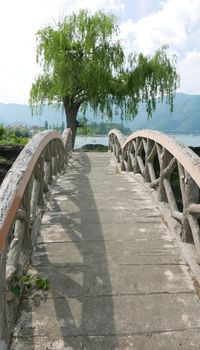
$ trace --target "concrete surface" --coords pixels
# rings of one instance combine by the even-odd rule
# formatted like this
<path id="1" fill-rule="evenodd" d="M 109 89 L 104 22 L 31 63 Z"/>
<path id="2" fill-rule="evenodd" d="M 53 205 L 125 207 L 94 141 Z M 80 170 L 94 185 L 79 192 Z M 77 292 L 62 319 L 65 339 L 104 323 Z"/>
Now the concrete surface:
<path id="1" fill-rule="evenodd" d="M 159 210 L 147 193 L 144 186 L 126 173 L 119 174 L 109 155 L 104 153 L 74 153 L 67 174 L 60 177 L 55 186 L 46 212 L 43 217 L 41 233 L 37 241 L 31 273 L 41 273 L 49 279 L 50 287 L 48 292 L 33 290 L 27 293 L 21 306 L 17 323 L 14 332 L 12 350 L 45 350 L 97 350 L 141 350 L 200 349 L 200 302 L 196 295 L 191 277 L 178 245 L 165 224 Z"/>

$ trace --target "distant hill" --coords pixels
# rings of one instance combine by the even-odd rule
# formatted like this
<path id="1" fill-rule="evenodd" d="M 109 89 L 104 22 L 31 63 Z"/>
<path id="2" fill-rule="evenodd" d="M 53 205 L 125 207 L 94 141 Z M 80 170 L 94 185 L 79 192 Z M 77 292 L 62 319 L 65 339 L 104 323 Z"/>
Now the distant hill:
<path id="1" fill-rule="evenodd" d="M 176 95 L 173 113 L 170 113 L 169 108 L 166 103 L 158 104 L 155 112 L 152 118 L 147 119 L 144 107 L 140 107 L 140 110 L 137 116 L 131 123 L 131 129 L 134 130 L 146 128 L 158 130 L 168 132 L 191 132 L 200 131 L 200 95 L 189 95 L 180 93 Z"/>
<path id="2" fill-rule="evenodd" d="M 179 93 L 176 95 L 173 113 L 170 113 L 169 108 L 166 103 L 158 104 L 155 112 L 152 118 L 148 119 L 144 106 L 141 103 L 137 117 L 130 121 L 123 121 L 124 126 L 134 130 L 146 128 L 169 132 L 191 132 L 200 131 L 200 95 L 190 95 Z M 43 113 L 39 116 L 31 116 L 31 112 L 28 105 L 10 104 L 4 104 L 0 103 L 0 123 L 9 124 L 18 124 L 44 126 L 46 119 L 49 125 L 60 125 L 65 119 L 64 112 L 51 107 L 45 107 Z M 93 112 L 89 111 L 86 116 L 90 121 L 94 120 Z M 120 116 L 113 118 L 113 122 L 117 123 L 121 122 Z M 95 119 L 97 123 L 102 121 L 102 117 L 96 117 Z M 105 121 L 109 119 L 106 117 Z"/>

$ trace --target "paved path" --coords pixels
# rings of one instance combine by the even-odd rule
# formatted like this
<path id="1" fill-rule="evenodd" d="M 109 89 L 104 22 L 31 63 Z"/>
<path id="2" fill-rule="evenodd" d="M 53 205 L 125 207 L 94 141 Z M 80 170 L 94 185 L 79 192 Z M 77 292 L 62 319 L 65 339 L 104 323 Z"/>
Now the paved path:
<path id="1" fill-rule="evenodd" d="M 118 174 L 115 166 L 110 164 L 110 155 L 103 153 L 74 153 L 68 174 L 61 176 L 54 188 L 48 210 L 43 217 L 41 234 L 37 241 L 34 263 L 34 270 L 49 277 L 50 289 L 48 293 L 34 291 L 25 298 L 14 334 L 13 350 L 53 349 L 74 350 L 84 349 L 89 350 L 103 350 L 126 349 L 141 350 L 200 349 L 200 303 L 195 294 L 193 284 L 181 255 L 178 245 L 163 222 L 158 210 L 142 185 L 134 178 L 126 174 Z"/>

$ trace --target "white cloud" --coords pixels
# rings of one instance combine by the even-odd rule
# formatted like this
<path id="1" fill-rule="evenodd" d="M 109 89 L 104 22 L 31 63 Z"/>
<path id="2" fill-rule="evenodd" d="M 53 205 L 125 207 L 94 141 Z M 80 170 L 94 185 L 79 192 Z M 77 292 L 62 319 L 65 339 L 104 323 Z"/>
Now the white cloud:
<path id="1" fill-rule="evenodd" d="M 189 93 L 200 93 L 200 39 L 200 0 L 165 0 L 164 2 L 160 2 L 160 10 L 137 21 L 130 19 L 121 24 L 121 38 L 123 41 L 126 53 L 135 52 L 142 52 L 145 54 L 151 54 L 161 46 L 165 44 L 169 45 L 171 52 L 176 53 L 178 60 L 178 71 L 180 72 L 181 82 L 180 90 Z"/>
<path id="2" fill-rule="evenodd" d="M 193 51 L 188 53 L 184 59 L 179 62 L 178 69 L 179 72 L 181 77 L 181 88 L 180 90 L 186 93 L 193 94 L 200 94 L 200 51 Z"/>
<path id="3" fill-rule="evenodd" d="M 167 44 L 171 46 L 173 50 L 183 50 L 187 47 L 190 33 L 200 19 L 200 0 L 171 0 L 161 3 L 161 8 L 158 12 L 149 15 L 134 23 L 131 19 L 121 25 L 122 37 L 126 43 L 126 48 L 127 52 L 134 51 L 140 51 L 146 54 L 150 54 L 163 44 Z"/>
<path id="4" fill-rule="evenodd" d="M 77 11 L 81 8 L 89 9 L 91 12 L 95 12 L 97 10 L 102 9 L 106 9 L 106 11 L 113 11 L 117 12 L 124 11 L 125 6 L 124 1 L 120 0 L 75 0 L 77 1 L 72 0 L 69 6 L 67 3 L 66 8 L 67 12 L 71 12 L 72 11 L 76 12 Z"/>

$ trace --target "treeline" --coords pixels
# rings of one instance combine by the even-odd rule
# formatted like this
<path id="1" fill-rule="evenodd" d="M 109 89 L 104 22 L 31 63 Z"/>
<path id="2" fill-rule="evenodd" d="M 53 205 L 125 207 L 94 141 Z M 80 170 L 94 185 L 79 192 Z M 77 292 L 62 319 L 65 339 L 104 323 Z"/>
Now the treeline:
<path id="1" fill-rule="evenodd" d="M 0 124 L 0 144 L 12 144 L 25 145 L 29 140 L 31 136 L 31 134 L 29 130 L 25 128 L 13 127 L 6 127 L 2 124 Z"/>
<path id="2" fill-rule="evenodd" d="M 65 124 L 63 121 L 61 125 L 55 124 L 49 124 L 48 121 L 45 121 L 44 127 L 40 127 L 35 130 L 35 127 L 30 127 L 10 126 L 6 127 L 2 124 L 0 124 L 0 144 L 8 144 L 6 145 L 12 144 L 25 145 L 30 139 L 33 135 L 39 131 L 51 129 L 56 130 L 62 133 L 65 128 Z M 123 125 L 124 124 L 104 122 L 99 123 L 93 122 L 89 123 L 85 122 L 85 123 L 81 121 L 80 124 L 82 126 L 77 129 L 77 134 L 80 135 L 92 136 L 99 135 L 107 135 L 111 129 L 115 128 L 119 130 L 126 135 L 131 133 L 131 130 Z"/>
<path id="3" fill-rule="evenodd" d="M 89 123 L 88 125 L 88 123 L 79 128 L 78 127 L 77 134 L 80 135 L 86 135 L 90 136 L 97 135 L 107 135 L 110 130 L 114 128 L 118 129 L 119 130 L 124 134 L 126 135 L 131 133 L 131 130 L 123 125 L 123 124 L 116 123 L 102 122 L 100 123 L 93 122 Z"/>
<path id="4" fill-rule="evenodd" d="M 48 124 L 50 123 L 46 120 L 44 125 L 44 129 L 47 130 L 56 130 L 62 132 L 63 132 L 65 128 L 65 124 L 63 120 L 61 124 L 62 125 L 54 124 Z"/>

